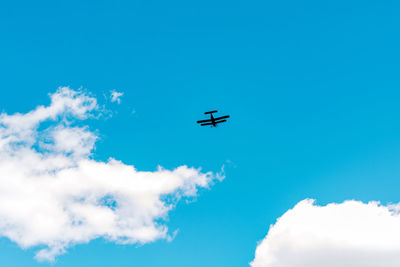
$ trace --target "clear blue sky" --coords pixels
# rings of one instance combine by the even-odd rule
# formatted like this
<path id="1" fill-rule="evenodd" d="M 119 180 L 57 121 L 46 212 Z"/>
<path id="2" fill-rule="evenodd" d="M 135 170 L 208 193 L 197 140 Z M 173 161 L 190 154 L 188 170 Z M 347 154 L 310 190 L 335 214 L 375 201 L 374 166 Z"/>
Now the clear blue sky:
<path id="1" fill-rule="evenodd" d="M 185 164 L 216 172 L 228 161 L 225 180 L 200 193 L 196 201 L 187 204 L 182 202 L 171 212 L 168 223 L 170 230 L 180 229 L 173 242 L 160 241 L 142 246 L 124 246 L 97 240 L 70 248 L 67 254 L 58 257 L 55 266 L 147 266 L 152 267 L 245 266 L 253 259 L 257 242 L 264 237 L 270 225 L 287 210 L 304 198 L 316 198 L 319 204 L 354 199 L 365 201 L 378 200 L 386 203 L 399 201 L 400 173 L 400 85 L 399 64 L 400 30 L 399 3 L 394 1 L 142 1 L 24 1 L 2 2 L 0 10 L 0 109 L 9 113 L 29 111 L 39 104 L 48 104 L 48 95 L 61 86 L 84 87 L 100 99 L 112 89 L 125 92 L 120 105 L 109 103 L 107 107 L 117 113 L 110 119 L 89 122 L 102 136 L 96 147 L 96 157 L 103 160 L 114 157 L 141 170 L 155 170 L 159 164 L 168 169 Z M 48 266 L 33 260 L 34 250 L 23 250 L 3 237 L 0 241 L 0 261 L 2 266 Z M 232 115 L 230 121 L 219 128 L 201 128 L 195 123 L 208 108 Z"/>

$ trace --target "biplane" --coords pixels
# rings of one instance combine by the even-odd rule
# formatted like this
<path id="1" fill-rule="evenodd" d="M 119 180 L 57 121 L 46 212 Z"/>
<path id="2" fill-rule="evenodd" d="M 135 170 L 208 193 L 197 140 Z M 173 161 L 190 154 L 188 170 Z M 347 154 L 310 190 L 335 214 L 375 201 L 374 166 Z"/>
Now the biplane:
<path id="1" fill-rule="evenodd" d="M 210 111 L 203 113 L 206 114 L 210 114 L 210 119 L 204 120 L 200 120 L 196 122 L 203 126 L 211 125 L 211 127 L 217 127 L 217 124 L 222 123 L 227 121 L 226 119 L 230 117 L 229 115 L 219 117 L 215 118 L 214 119 L 213 113 L 219 112 L 216 110 L 212 111 Z"/>

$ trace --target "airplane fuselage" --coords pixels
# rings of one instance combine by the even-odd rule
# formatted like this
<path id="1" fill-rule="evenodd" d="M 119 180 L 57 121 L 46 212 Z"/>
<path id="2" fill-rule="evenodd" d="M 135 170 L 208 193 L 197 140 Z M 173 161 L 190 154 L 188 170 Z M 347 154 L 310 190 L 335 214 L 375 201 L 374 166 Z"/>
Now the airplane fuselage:
<path id="1" fill-rule="evenodd" d="M 217 125 L 215 122 L 215 120 L 212 114 L 210 114 L 211 116 L 211 121 L 213 126 L 216 127 Z"/>

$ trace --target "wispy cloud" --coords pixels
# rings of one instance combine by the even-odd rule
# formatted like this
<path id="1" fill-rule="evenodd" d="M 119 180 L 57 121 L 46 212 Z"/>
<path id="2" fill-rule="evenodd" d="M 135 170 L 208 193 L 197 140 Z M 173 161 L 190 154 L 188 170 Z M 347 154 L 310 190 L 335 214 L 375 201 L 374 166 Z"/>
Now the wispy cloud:
<path id="1" fill-rule="evenodd" d="M 367 267 L 380 266 L 391 267 L 400 266 L 400 216 L 398 212 L 400 205 L 391 205 L 387 206 L 381 205 L 377 202 L 370 202 L 366 204 L 358 201 L 346 201 L 340 204 L 333 203 L 325 206 L 316 206 L 313 200 L 305 200 L 300 202 L 292 209 L 288 211 L 278 219 L 275 225 L 271 226 L 267 235 L 257 246 L 255 258 L 251 265 L 253 267 L 335 267 Z"/>
<path id="2" fill-rule="evenodd" d="M 96 113 L 99 108 L 96 99 L 82 92 L 63 87 L 51 96 L 51 105 L 39 107 L 25 114 L 20 113 L 9 115 L 4 113 L 0 115 L 0 235 L 8 238 L 24 248 L 44 246 L 36 255 L 37 260 L 53 261 L 54 257 L 65 252 L 68 247 L 78 243 L 86 243 L 101 236 L 113 242 L 125 244 L 138 243 L 142 244 L 159 239 L 170 239 L 164 220 L 180 198 L 195 196 L 199 188 L 207 188 L 217 177 L 211 173 L 203 173 L 198 169 L 181 166 L 173 170 L 159 169 L 153 172 L 142 172 L 111 157 L 107 162 L 96 161 L 90 158 L 98 136 L 87 126 L 75 126 L 75 120 L 84 120 Z"/>
<path id="3" fill-rule="evenodd" d="M 111 93 L 111 102 L 117 102 L 119 105 L 121 101 L 121 97 L 122 97 L 124 93 L 115 91 L 116 90 L 113 90 L 109 93 Z"/>

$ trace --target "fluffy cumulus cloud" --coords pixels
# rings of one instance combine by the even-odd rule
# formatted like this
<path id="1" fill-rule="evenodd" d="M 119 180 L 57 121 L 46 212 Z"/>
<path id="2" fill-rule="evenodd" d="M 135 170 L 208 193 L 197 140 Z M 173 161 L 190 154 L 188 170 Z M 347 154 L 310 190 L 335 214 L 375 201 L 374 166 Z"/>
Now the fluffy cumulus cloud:
<path id="1" fill-rule="evenodd" d="M 86 126 L 78 125 L 77 120 L 83 121 L 94 116 L 98 107 L 96 99 L 85 93 L 67 88 L 59 88 L 57 92 L 51 95 L 51 105 L 39 107 L 25 114 L 20 113 L 9 115 L 4 113 L 0 115 L 0 236 L 7 237 L 23 248 L 38 247 L 36 259 L 54 261 L 54 257 L 65 252 L 68 247 L 78 243 L 86 243 L 93 239 L 101 237 L 111 241 L 124 244 L 137 243 L 141 244 L 169 237 L 168 230 L 164 220 L 179 199 L 196 195 L 199 188 L 207 188 L 217 177 L 210 173 L 203 173 L 198 169 L 181 166 L 173 170 L 159 169 L 153 172 L 140 171 L 111 157 L 107 162 L 96 161 L 91 158 L 95 142 L 99 137 Z"/>
<path id="2" fill-rule="evenodd" d="M 338 204 L 333 203 L 325 206 L 317 206 L 313 200 L 303 200 L 277 220 L 276 224 L 271 226 L 267 235 L 259 244 L 256 250 L 254 261 L 250 265 L 254 267 L 332 267 L 378 267 L 382 266 L 389 267 L 400 266 L 400 204 L 384 206 L 376 202 L 363 203 L 358 201 L 348 201 Z"/>
<path id="3" fill-rule="evenodd" d="M 122 92 L 118 92 L 114 90 L 112 91 L 111 92 L 111 102 L 117 102 L 119 105 L 121 102 L 121 98 L 123 95 L 123 93 Z"/>

